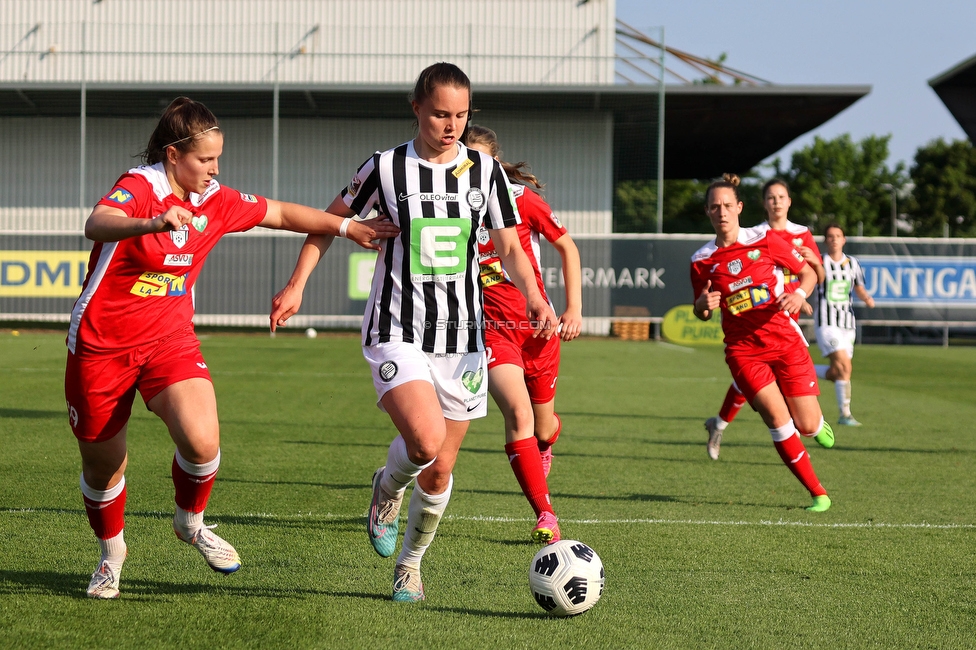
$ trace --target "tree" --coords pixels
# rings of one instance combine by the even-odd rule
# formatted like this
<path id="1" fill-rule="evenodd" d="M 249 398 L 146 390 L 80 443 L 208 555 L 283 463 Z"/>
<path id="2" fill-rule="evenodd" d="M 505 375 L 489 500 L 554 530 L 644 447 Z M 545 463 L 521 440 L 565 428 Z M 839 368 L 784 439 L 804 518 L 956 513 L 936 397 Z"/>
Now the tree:
<path id="1" fill-rule="evenodd" d="M 713 229 L 704 211 L 706 190 L 712 180 L 666 180 L 664 184 L 663 228 L 665 232 L 678 233 L 712 233 Z M 619 182 L 615 187 L 613 213 L 614 217 L 613 232 L 632 233 L 656 233 L 657 198 L 655 181 L 636 180 Z M 765 219 L 760 193 L 761 179 L 751 174 L 744 178 L 739 191 L 745 205 L 739 221 L 744 225 L 754 225 Z"/>
<path id="2" fill-rule="evenodd" d="M 897 192 L 909 182 L 903 163 L 899 162 L 892 170 L 887 167 L 889 136 L 868 136 L 856 144 L 847 133 L 831 140 L 816 137 L 813 144 L 793 152 L 789 169 L 782 169 L 780 160 L 776 159 L 773 164 L 775 175 L 784 178 L 790 184 L 793 203 L 789 218 L 818 232 L 830 222 L 839 223 L 849 234 L 856 233 L 861 223 L 864 235 L 883 235 L 891 232 L 891 187 Z"/>
<path id="3" fill-rule="evenodd" d="M 947 232 L 952 236 L 971 237 L 976 236 L 976 150 L 968 140 L 958 140 L 948 143 L 940 138 L 918 149 L 910 173 L 915 188 L 909 206 L 916 227 L 915 234 L 922 236 L 941 236 Z"/>

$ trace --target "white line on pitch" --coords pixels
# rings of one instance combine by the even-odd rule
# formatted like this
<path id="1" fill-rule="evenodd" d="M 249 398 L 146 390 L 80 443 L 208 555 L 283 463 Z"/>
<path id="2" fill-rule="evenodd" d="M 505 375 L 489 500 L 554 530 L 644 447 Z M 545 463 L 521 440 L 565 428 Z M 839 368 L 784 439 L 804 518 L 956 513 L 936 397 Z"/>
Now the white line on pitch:
<path id="1" fill-rule="evenodd" d="M 657 519 L 646 518 L 620 519 L 565 519 L 561 522 L 583 525 L 631 525 L 636 524 L 667 525 L 726 526 L 789 526 L 819 528 L 910 529 L 937 529 L 941 530 L 962 529 L 976 529 L 976 524 L 938 524 L 926 523 L 840 522 L 835 523 L 780 520 L 741 521 L 723 520 Z M 213 513 L 218 517 L 230 517 L 287 520 L 329 520 L 348 519 L 357 515 L 329 513 L 317 514 L 309 512 L 284 515 L 269 513 Z M 517 523 L 534 522 L 535 518 L 516 517 L 445 515 L 445 519 L 461 521 L 496 523 Z M 8 514 L 39 513 L 35 508 L 11 508 L 1 511 Z M 48 514 L 77 514 L 77 511 L 66 510 L 44 511 Z M 170 516 L 171 512 L 153 511 L 139 514 L 157 515 L 161 517 Z M 361 517 L 365 518 L 366 513 L 362 513 Z"/>

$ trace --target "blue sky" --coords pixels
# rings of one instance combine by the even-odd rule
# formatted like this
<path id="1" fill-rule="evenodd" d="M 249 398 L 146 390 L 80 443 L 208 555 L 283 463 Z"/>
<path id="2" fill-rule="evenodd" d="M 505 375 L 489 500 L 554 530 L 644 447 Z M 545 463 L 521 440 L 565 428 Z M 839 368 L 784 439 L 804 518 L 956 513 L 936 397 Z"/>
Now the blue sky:
<path id="1" fill-rule="evenodd" d="M 811 143 L 815 134 L 828 139 L 849 132 L 856 140 L 871 135 L 892 134 L 889 164 L 902 159 L 909 166 L 917 148 L 936 138 L 961 139 L 967 137 L 926 81 L 976 54 L 976 0 L 741 0 L 735 2 L 708 0 L 617 0 L 617 17 L 640 30 L 664 25 L 667 45 L 711 59 L 726 51 L 727 65 L 779 84 L 870 84 L 873 88 L 869 95 L 821 127 L 794 141 L 778 154 L 787 161 L 791 151 Z"/>

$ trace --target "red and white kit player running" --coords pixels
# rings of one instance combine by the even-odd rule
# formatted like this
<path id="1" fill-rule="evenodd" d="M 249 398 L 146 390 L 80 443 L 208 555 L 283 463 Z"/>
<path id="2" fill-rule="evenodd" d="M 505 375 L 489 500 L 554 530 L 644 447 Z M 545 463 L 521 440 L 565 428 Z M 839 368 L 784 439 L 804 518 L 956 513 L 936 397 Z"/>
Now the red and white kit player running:
<path id="1" fill-rule="evenodd" d="M 770 236 L 776 236 L 791 244 L 800 252 L 804 259 L 817 273 L 818 283 L 823 281 L 824 273 L 818 249 L 808 227 L 788 221 L 788 212 L 791 205 L 791 199 L 787 182 L 776 177 L 767 181 L 762 188 L 763 203 L 767 216 L 767 220 L 754 228 L 767 231 Z M 730 386 L 718 414 L 705 421 L 705 428 L 708 433 L 707 452 L 713 460 L 718 460 L 723 434 L 728 424 L 732 422 L 747 401 L 734 381 Z M 792 293 L 800 286 L 799 277 L 793 274 L 787 269 L 778 269 L 784 276 L 784 291 Z M 804 300 L 800 312 L 791 315 L 798 321 L 801 312 L 807 315 L 813 314 L 811 305 Z M 816 439 L 827 447 L 832 446 L 832 440 L 825 436 Z"/>
<path id="2" fill-rule="evenodd" d="M 464 143 L 500 161 L 510 181 L 522 223 L 516 226 L 522 246 L 532 263 L 540 292 L 545 296 L 545 287 L 540 270 L 539 234 L 554 246 L 561 256 L 566 296 L 566 309 L 559 318 L 559 336 L 547 340 L 533 336 L 533 325 L 527 320 L 525 299 L 506 273 L 487 231 L 479 231 L 480 275 L 483 288 L 489 375 L 489 390 L 505 419 L 506 449 L 513 471 L 538 520 L 531 537 L 538 543 L 552 543 L 560 539 L 560 531 L 551 501 L 547 480 L 552 462 L 552 446 L 560 435 L 562 424 L 554 409 L 561 340 L 568 341 L 578 337 L 582 326 L 580 257 L 575 243 L 544 200 L 529 187 L 543 188 L 536 177 L 527 171 L 524 163 L 513 164 L 502 162 L 496 132 L 479 125 L 470 125 Z"/>
<path id="3" fill-rule="evenodd" d="M 695 298 L 694 313 L 702 320 L 710 319 L 714 310 L 721 309 L 727 363 L 739 388 L 767 425 L 781 459 L 814 498 L 809 510 L 819 512 L 829 509 L 831 502 L 815 473 L 799 433 L 812 437 L 826 427 L 817 398 L 819 390 L 807 343 L 791 314 L 797 312 L 816 283 L 816 274 L 794 247 L 764 230 L 740 229 L 738 221 L 742 206 L 738 193 L 739 177 L 727 173 L 722 180 L 713 182 L 706 191 L 706 210 L 717 237 L 692 255 L 691 278 Z M 776 272 L 777 267 L 786 269 L 800 278 L 800 287 L 790 294 L 782 290 L 782 275 Z"/>
<path id="4" fill-rule="evenodd" d="M 70 426 L 79 443 L 83 469 L 80 482 L 88 519 L 101 547 L 101 559 L 86 592 L 93 598 L 119 597 L 119 576 L 127 551 L 123 535 L 126 488 L 124 473 L 127 462 L 126 429 L 137 389 L 149 409 L 164 421 L 176 446 L 172 468 L 176 505 L 173 526 L 177 536 L 200 551 L 211 568 L 227 574 L 241 567 L 237 551 L 203 524 L 203 515 L 220 461 L 218 422 L 214 389 L 193 328 L 193 286 L 207 256 L 222 235 L 260 226 L 304 232 L 338 233 L 342 218 L 296 204 L 279 202 L 221 187 L 215 180 L 224 139 L 216 119 L 204 105 L 181 96 L 166 108 L 143 155 L 146 165 L 129 170 L 98 203 L 86 223 L 85 236 L 95 241 L 83 290 L 72 311 L 68 335 L 65 392 Z M 359 224 L 347 233 L 368 249 L 372 239 L 399 231 L 385 221 L 373 227 Z"/>

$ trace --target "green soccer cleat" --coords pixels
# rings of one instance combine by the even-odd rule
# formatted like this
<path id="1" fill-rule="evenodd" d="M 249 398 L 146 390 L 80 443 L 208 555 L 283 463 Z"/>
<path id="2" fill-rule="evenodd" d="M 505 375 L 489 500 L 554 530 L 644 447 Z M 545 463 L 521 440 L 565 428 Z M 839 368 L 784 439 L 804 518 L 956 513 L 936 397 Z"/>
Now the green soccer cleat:
<path id="1" fill-rule="evenodd" d="M 814 438 L 818 444 L 819 444 L 823 447 L 828 449 L 833 447 L 835 443 L 835 438 L 832 429 L 828 423 L 824 422 L 823 426 L 818 434 Z"/>
<path id="2" fill-rule="evenodd" d="M 841 416 L 838 421 L 838 425 L 851 426 L 861 426 L 861 423 L 852 416 Z"/>
<path id="3" fill-rule="evenodd" d="M 815 496 L 812 505 L 805 508 L 807 511 L 816 512 L 825 512 L 831 507 L 832 503 L 828 495 L 824 494 L 824 495 Z"/>
<path id="4" fill-rule="evenodd" d="M 392 600 L 396 602 L 418 602 L 425 600 L 425 595 L 419 569 L 399 564 L 395 566 Z"/>

